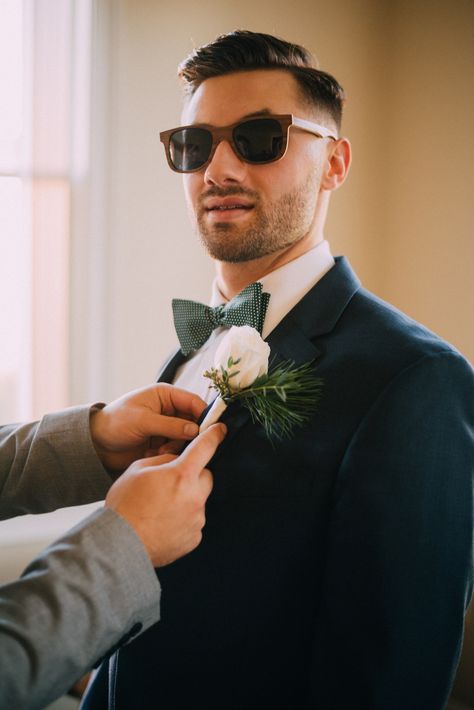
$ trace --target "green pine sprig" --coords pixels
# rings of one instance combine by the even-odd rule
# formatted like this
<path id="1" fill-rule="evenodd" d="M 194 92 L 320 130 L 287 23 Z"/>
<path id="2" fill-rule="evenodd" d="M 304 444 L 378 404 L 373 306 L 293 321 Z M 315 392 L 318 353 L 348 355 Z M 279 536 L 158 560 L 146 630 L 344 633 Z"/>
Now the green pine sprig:
<path id="1" fill-rule="evenodd" d="M 229 374 L 228 370 L 239 362 L 230 358 L 226 368 L 212 368 L 203 374 L 212 381 L 210 387 L 215 389 L 227 404 L 238 401 L 249 410 L 252 420 L 262 426 L 269 439 L 282 439 L 291 437 L 295 427 L 303 425 L 311 416 L 320 400 L 323 382 L 315 376 L 311 362 L 297 367 L 290 361 L 283 363 L 271 372 L 257 378 L 251 386 L 237 391 L 232 390 L 230 381 L 239 371 Z"/>

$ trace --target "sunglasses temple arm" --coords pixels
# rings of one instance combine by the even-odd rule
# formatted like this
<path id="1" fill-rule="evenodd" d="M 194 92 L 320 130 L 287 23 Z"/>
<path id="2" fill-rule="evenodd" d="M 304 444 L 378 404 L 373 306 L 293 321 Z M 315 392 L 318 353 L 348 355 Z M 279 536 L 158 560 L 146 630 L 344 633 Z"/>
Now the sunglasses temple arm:
<path id="1" fill-rule="evenodd" d="M 333 140 L 337 140 L 337 136 L 334 135 L 330 130 L 319 124 L 303 119 L 297 118 L 293 116 L 292 125 L 296 125 L 295 126 L 323 138 L 330 138 Z"/>

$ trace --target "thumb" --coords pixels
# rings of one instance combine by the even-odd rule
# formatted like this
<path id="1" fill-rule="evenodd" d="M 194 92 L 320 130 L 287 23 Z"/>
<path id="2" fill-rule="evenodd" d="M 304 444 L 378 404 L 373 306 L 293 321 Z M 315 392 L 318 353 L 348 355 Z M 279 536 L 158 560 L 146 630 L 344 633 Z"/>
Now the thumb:
<path id="1" fill-rule="evenodd" d="M 227 432 L 226 426 L 221 423 L 216 423 L 197 436 L 181 455 L 175 461 L 180 467 L 184 475 L 189 476 L 198 476 L 212 457 L 220 443 L 222 442 Z"/>

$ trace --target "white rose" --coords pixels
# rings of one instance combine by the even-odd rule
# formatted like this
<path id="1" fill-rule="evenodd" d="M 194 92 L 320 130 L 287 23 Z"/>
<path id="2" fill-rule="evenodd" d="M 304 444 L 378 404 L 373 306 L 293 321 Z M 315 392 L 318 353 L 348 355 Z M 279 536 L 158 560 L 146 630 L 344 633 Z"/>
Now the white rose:
<path id="1" fill-rule="evenodd" d="M 253 384 L 256 378 L 267 373 L 270 348 L 267 343 L 263 340 L 257 330 L 249 326 L 232 326 L 227 334 L 222 340 L 215 354 L 214 367 L 218 369 L 222 367 L 230 373 L 238 373 L 229 380 L 230 387 L 234 391 L 248 387 Z M 229 368 L 228 363 L 231 356 L 235 364 L 238 359 L 238 363 Z"/>

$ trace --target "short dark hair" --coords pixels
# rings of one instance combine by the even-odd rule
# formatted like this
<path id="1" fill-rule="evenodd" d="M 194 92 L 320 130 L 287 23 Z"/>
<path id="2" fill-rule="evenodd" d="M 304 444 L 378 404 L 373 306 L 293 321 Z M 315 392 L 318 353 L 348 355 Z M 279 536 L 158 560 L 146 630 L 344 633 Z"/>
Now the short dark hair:
<path id="1" fill-rule="evenodd" d="M 343 104 L 345 100 L 344 90 L 333 76 L 318 69 L 316 61 L 310 52 L 305 48 L 268 34 L 252 32 L 245 30 L 237 30 L 220 36 L 212 42 L 196 49 L 178 66 L 178 76 L 183 81 L 186 94 L 192 96 L 202 82 L 209 78 L 244 71 L 259 69 L 285 69 L 293 75 L 298 84 L 302 96 L 308 104 L 316 107 L 319 111 L 333 119 L 339 130 L 341 124 Z"/>

